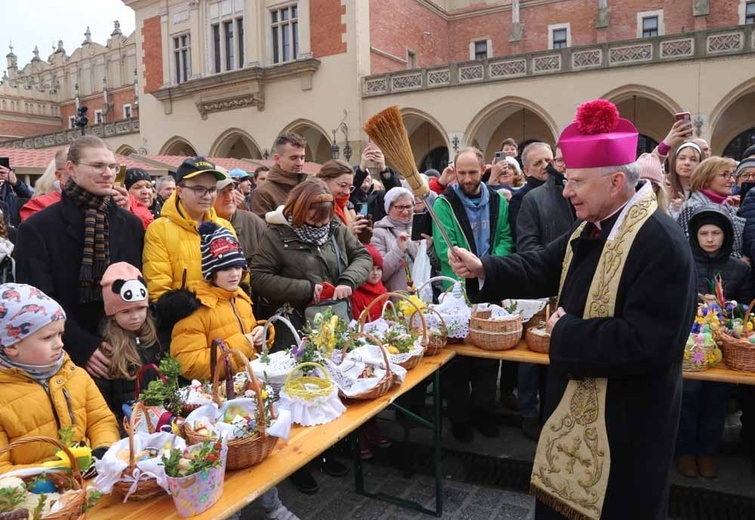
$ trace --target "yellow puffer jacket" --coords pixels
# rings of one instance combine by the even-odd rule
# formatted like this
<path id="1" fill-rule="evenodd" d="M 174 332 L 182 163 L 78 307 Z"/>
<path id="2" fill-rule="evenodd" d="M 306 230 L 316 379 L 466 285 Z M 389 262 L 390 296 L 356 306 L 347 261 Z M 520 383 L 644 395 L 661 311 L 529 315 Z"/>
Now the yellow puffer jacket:
<path id="1" fill-rule="evenodd" d="M 161 216 L 150 225 L 146 232 L 143 253 L 143 274 L 148 286 L 150 300 L 155 301 L 166 291 L 186 287 L 191 282 L 202 279 L 200 240 L 200 236 L 197 230 L 198 222 L 190 218 L 174 193 L 165 203 L 161 212 Z M 227 228 L 236 236 L 235 231 L 229 222 L 217 216 L 212 207 L 204 219 Z"/>
<path id="2" fill-rule="evenodd" d="M 171 355 L 180 362 L 183 376 L 188 379 L 206 380 L 210 379 L 210 347 L 213 340 L 220 338 L 224 339 L 229 347 L 241 351 L 251 360 L 256 354 L 253 350 L 251 344 L 244 335 L 251 333 L 254 328 L 264 322 L 258 323 L 253 314 L 251 301 L 248 295 L 239 287 L 235 292 L 230 292 L 204 281 L 190 283 L 189 290 L 194 292 L 201 305 L 194 313 L 178 322 L 173 328 L 171 344 Z M 233 361 L 234 373 L 245 369 L 234 356 Z M 273 328 L 269 327 L 268 345 L 272 345 L 274 337 Z"/>
<path id="3" fill-rule="evenodd" d="M 120 439 L 117 423 L 93 380 L 84 369 L 76 366 L 67 356 L 59 372 L 48 381 L 49 393 L 43 386 L 24 371 L 17 368 L 4 368 L 0 370 L 0 450 L 19 438 L 31 436 L 44 436 L 58 439 L 58 429 L 72 425 L 74 433 L 72 440 L 77 442 L 83 440 L 92 448 L 108 447 Z M 22 446 L 0 456 L 0 474 L 26 466 L 37 466 L 42 462 L 54 459 L 55 446 L 43 443 L 35 443 Z"/>

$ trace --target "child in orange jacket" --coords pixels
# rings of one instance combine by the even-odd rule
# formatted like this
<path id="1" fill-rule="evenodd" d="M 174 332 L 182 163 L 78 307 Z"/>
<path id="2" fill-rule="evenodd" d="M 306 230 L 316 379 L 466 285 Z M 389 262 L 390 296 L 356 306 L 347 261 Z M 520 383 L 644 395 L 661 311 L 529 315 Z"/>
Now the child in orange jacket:
<path id="1" fill-rule="evenodd" d="M 119 439 L 118 425 L 94 382 L 87 372 L 73 363 L 64 350 L 62 338 L 66 316 L 61 305 L 30 284 L 0 284 L 0 411 L 0 449 L 21 438 L 32 436 L 43 436 L 58 439 L 60 428 L 71 427 L 73 432 L 72 442 L 85 441 L 98 455 Z M 22 446 L 0 456 L 0 474 L 27 466 L 39 466 L 43 461 L 54 460 L 55 447 L 45 443 L 34 443 Z"/>
<path id="2" fill-rule="evenodd" d="M 252 310 L 251 299 L 239 286 L 247 266 L 244 254 L 236 237 L 227 229 L 211 222 L 205 222 L 200 226 L 203 280 L 192 283 L 188 287 L 200 304 L 192 314 L 179 321 L 173 328 L 170 352 L 181 364 L 182 376 L 188 379 L 206 380 L 210 378 L 210 347 L 214 339 L 224 339 L 229 347 L 241 351 L 251 360 L 256 354 L 256 349 L 261 348 L 263 327 L 257 323 Z M 240 372 L 244 367 L 234 358 L 234 371 Z M 272 341 L 272 327 L 270 337 Z"/>

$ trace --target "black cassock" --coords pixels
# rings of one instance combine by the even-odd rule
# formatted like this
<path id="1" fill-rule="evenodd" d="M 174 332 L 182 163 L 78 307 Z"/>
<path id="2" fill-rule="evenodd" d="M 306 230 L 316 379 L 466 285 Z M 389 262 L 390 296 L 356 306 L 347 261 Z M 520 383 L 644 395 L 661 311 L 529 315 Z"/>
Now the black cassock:
<path id="1" fill-rule="evenodd" d="M 482 290 L 475 279 L 467 281 L 468 293 L 476 302 L 494 302 L 506 298 L 539 298 L 557 294 L 566 247 L 573 247 L 574 254 L 559 301 L 567 314 L 558 321 L 551 337 L 547 395 L 545 401 L 546 418 L 551 415 L 560 401 L 569 380 L 589 377 L 608 378 L 606 402 L 606 423 L 611 459 L 608 487 L 602 514 L 603 519 L 649 520 L 666 518 L 669 467 L 672 463 L 682 395 L 682 364 L 684 345 L 689 334 L 696 307 L 694 265 L 689 245 L 681 229 L 672 219 L 658 210 L 645 223 L 634 240 L 620 279 L 613 318 L 582 319 L 588 293 L 604 244 L 619 215 L 604 220 L 597 238 L 590 238 L 595 226 L 588 223 L 580 237 L 568 243 L 578 223 L 567 233 L 541 251 L 483 259 L 486 275 Z M 537 519 L 564 518 L 538 501 Z"/>

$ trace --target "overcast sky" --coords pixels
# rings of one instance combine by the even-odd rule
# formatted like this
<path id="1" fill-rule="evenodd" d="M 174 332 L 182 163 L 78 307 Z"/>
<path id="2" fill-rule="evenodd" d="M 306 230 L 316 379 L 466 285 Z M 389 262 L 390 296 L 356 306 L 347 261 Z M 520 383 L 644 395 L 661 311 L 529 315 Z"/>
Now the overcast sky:
<path id="1" fill-rule="evenodd" d="M 7 68 L 5 57 L 8 52 L 8 43 L 12 41 L 20 69 L 32 59 L 34 46 L 38 45 L 41 58 L 45 60 L 52 52 L 53 43 L 57 45 L 58 40 L 63 40 L 65 50 L 69 56 L 84 41 L 86 28 L 90 27 L 93 41 L 104 45 L 114 28 L 113 21 L 119 20 L 124 37 L 130 35 L 134 29 L 134 11 L 119 0 L 0 0 L 0 71 Z"/>

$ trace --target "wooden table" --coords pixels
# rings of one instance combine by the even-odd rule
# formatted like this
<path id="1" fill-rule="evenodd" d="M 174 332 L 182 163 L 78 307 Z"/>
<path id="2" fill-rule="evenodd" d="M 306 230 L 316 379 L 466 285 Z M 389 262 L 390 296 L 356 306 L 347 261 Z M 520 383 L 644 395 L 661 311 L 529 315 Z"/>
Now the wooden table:
<path id="1" fill-rule="evenodd" d="M 430 376 L 435 376 L 435 383 L 439 382 L 440 368 L 451 360 L 456 354 L 453 350 L 445 349 L 436 356 L 423 358 L 417 366 L 409 372 L 403 384 L 376 400 L 346 402 L 347 410 L 336 420 L 326 424 L 313 427 L 293 426 L 288 441 L 279 440 L 272 454 L 258 466 L 226 473 L 222 498 L 204 514 L 194 517 L 199 520 L 227 518 L 255 500 L 262 494 L 308 463 L 339 440 L 343 439 L 381 411 L 392 405 L 394 401 Z M 123 497 L 113 494 L 103 497 L 87 516 L 99 520 L 116 520 L 179 519 L 171 497 L 167 495 L 147 501 L 121 503 Z M 440 414 L 439 388 L 434 388 L 436 415 Z M 434 418 L 438 427 L 436 451 L 438 455 L 436 460 L 440 460 L 439 417 Z M 435 514 L 442 513 L 442 493 L 438 493 Z M 440 466 L 436 470 L 436 477 L 440 476 Z M 390 498 L 385 496 L 370 495 L 379 498 Z M 362 475 L 356 475 L 358 484 Z M 436 487 L 440 484 L 436 479 Z"/>
<path id="2" fill-rule="evenodd" d="M 508 350 L 496 351 L 485 350 L 466 343 L 452 345 L 448 347 L 456 352 L 458 356 L 463 356 L 547 365 L 549 361 L 548 355 L 535 352 L 528 349 L 524 341 L 520 341 L 516 347 Z M 717 366 L 703 371 L 694 372 L 683 371 L 683 379 L 689 379 L 755 385 L 755 373 L 737 371 L 730 369 L 723 362 Z"/>

